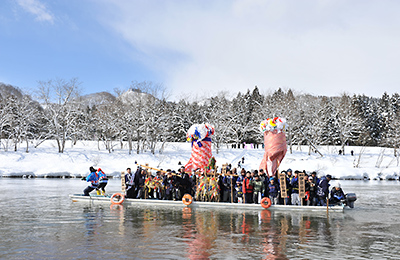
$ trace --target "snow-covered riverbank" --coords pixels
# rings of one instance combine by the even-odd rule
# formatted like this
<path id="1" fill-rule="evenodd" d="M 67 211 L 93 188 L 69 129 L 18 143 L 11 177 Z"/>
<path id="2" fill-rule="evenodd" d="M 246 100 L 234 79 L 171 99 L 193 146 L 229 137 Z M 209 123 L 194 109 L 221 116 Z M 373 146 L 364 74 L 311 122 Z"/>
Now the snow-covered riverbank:
<path id="1" fill-rule="evenodd" d="M 153 167 L 165 169 L 177 169 L 179 161 L 184 165 L 190 158 L 191 148 L 189 143 L 167 143 L 163 154 L 158 153 L 154 155 L 149 152 L 139 154 L 133 153 L 129 155 L 125 146 L 121 151 L 120 146 L 114 148 L 114 152 L 110 153 L 105 149 L 98 150 L 98 142 L 79 142 L 73 147 L 69 144 L 63 154 L 59 154 L 54 141 L 47 141 L 37 148 L 31 148 L 29 154 L 22 150 L 17 152 L 0 150 L 0 176 L 6 177 L 28 175 L 39 177 L 51 177 L 66 176 L 79 177 L 87 174 L 90 166 L 101 167 L 108 175 L 117 176 L 128 167 L 135 168 L 135 161 L 139 164 L 148 164 Z M 323 155 L 323 158 L 317 153 L 308 154 L 308 147 L 302 147 L 294 146 L 292 155 L 288 152 L 279 169 L 284 170 L 289 168 L 296 170 L 317 171 L 319 175 L 330 174 L 336 178 L 347 179 L 379 178 L 384 179 L 398 179 L 400 175 L 399 158 L 394 157 L 393 149 L 377 147 L 346 147 L 346 155 L 338 155 L 340 147 L 328 146 L 317 147 Z M 249 170 L 258 168 L 264 152 L 263 148 L 254 149 L 250 148 L 245 149 L 234 149 L 223 147 L 218 154 L 213 148 L 213 154 L 217 161 L 217 165 L 220 166 L 225 163 L 231 163 L 234 167 L 243 156 L 246 160 L 242 166 Z M 350 150 L 354 150 L 354 156 L 350 155 Z"/>

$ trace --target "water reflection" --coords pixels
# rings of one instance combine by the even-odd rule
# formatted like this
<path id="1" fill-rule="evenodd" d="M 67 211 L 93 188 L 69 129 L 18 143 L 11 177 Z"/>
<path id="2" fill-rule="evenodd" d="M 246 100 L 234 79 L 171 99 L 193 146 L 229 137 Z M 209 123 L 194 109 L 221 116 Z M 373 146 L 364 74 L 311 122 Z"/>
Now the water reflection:
<path id="1" fill-rule="evenodd" d="M 389 183 L 381 183 L 382 187 L 358 182 L 348 182 L 353 186 L 348 190 L 355 190 L 360 199 L 355 209 L 338 214 L 331 214 L 311 212 L 305 213 L 293 212 L 221 210 L 184 209 L 180 208 L 106 205 L 101 206 L 84 203 L 72 203 L 67 196 L 83 184 L 78 180 L 1 180 L 3 191 L 0 195 L 0 259 L 43 259 L 56 257 L 60 259 L 85 259 L 95 255 L 105 259 L 133 258 L 146 259 L 301 259 L 398 258 L 400 243 L 399 213 L 397 199 L 400 189 L 400 185 Z M 30 196 L 15 196 L 15 190 Z M 115 180 L 115 187 L 121 183 Z M 391 192 L 380 192 L 382 190 L 391 190 Z M 11 204 L 9 198 L 15 198 Z"/>
<path id="2" fill-rule="evenodd" d="M 117 219 L 119 224 L 118 227 L 119 235 L 125 235 L 125 218 L 124 214 L 125 214 L 125 207 L 119 204 L 111 204 L 110 207 L 110 215 L 116 219 Z"/>
<path id="3" fill-rule="evenodd" d="M 85 223 L 86 235 L 89 241 L 93 239 L 94 235 L 96 234 L 96 230 L 99 226 L 101 222 L 102 216 L 104 212 L 105 211 L 101 208 L 84 207 L 83 210 L 83 217 L 85 221 Z"/>
<path id="4" fill-rule="evenodd" d="M 345 221 L 352 221 L 351 217 L 340 214 L 332 216 L 321 214 L 310 213 L 306 214 L 302 213 L 276 212 L 267 210 L 257 211 L 226 211 L 193 209 L 189 208 L 179 209 L 148 207 L 126 207 L 119 205 L 113 205 L 109 207 L 99 207 L 87 206 L 83 207 L 86 246 L 100 245 L 104 244 L 104 234 L 108 233 L 119 236 L 124 242 L 111 241 L 110 248 L 120 248 L 121 256 L 132 252 L 141 257 L 150 259 L 159 258 L 182 259 L 207 259 L 211 258 L 224 259 L 290 259 L 294 257 L 309 258 L 319 254 L 322 250 L 326 250 L 326 257 L 330 256 L 329 251 L 334 250 L 341 241 Z M 121 249 L 123 244 L 127 245 L 128 249 Z"/>
<path id="5" fill-rule="evenodd" d="M 334 239 L 332 232 L 332 227 L 329 216 L 324 218 L 310 215 L 281 213 L 276 213 L 265 210 L 257 213 L 251 212 L 230 213 L 215 211 L 194 211 L 185 208 L 182 212 L 182 220 L 183 236 L 188 246 L 185 257 L 192 259 L 206 259 L 212 256 L 221 255 L 236 257 L 256 257 L 266 259 L 289 259 L 288 255 L 307 254 L 314 252 L 315 243 L 328 247 Z M 230 244 L 228 250 L 223 246 L 225 243 Z"/>

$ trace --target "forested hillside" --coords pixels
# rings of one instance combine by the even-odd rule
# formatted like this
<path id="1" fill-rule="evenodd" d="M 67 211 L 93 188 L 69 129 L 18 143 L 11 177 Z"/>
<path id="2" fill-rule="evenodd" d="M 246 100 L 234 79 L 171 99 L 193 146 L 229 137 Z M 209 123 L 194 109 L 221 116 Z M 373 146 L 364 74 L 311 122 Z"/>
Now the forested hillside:
<path id="1" fill-rule="evenodd" d="M 1 149 L 5 151 L 23 149 L 28 152 L 31 146 L 38 146 L 45 140 L 50 139 L 57 140 L 58 152 L 64 152 L 66 140 L 93 140 L 104 143 L 110 153 L 115 147 L 125 145 L 128 152 L 140 153 L 144 151 L 162 152 L 164 142 L 180 142 L 186 140 L 186 132 L 192 124 L 206 122 L 213 124 L 215 128 L 214 145 L 217 150 L 223 144 L 262 143 L 263 137 L 259 129 L 260 122 L 266 118 L 278 116 L 286 118 L 288 123 L 287 136 L 289 147 L 299 144 L 305 145 L 311 142 L 317 145 L 341 145 L 344 152 L 345 145 L 370 146 L 381 146 L 397 148 L 400 142 L 400 96 L 396 93 L 391 96 L 385 93 L 379 98 L 374 98 L 363 95 L 353 95 L 343 94 L 339 97 L 314 96 L 309 94 L 296 94 L 289 90 L 279 89 L 272 93 L 263 95 L 257 87 L 244 93 L 229 93 L 232 98 L 225 93 L 199 100 L 182 99 L 176 102 L 168 101 L 162 86 L 149 82 L 133 82 L 127 91 L 118 91 L 114 94 L 103 92 L 83 96 L 79 95 L 79 83 L 77 79 L 66 80 L 59 79 L 40 83 L 34 94 L 30 96 L 13 86 L 0 83 L 0 125 Z"/>

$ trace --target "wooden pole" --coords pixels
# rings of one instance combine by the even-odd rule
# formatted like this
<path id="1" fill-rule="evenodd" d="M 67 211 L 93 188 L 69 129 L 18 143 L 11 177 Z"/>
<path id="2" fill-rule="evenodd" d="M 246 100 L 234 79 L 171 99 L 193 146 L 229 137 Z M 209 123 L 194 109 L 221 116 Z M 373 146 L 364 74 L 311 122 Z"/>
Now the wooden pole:
<path id="1" fill-rule="evenodd" d="M 148 166 L 148 164 L 144 165 L 139 164 L 140 167 L 149 169 L 162 172 L 166 173 L 168 172 L 159 169 Z"/>
<path id="2" fill-rule="evenodd" d="M 233 192 L 233 176 L 230 176 L 231 180 L 230 178 L 231 184 L 231 202 L 232 204 L 234 199 Z"/>
<path id="3" fill-rule="evenodd" d="M 156 168 L 144 165 L 139 165 L 140 167 L 149 169 L 162 172 L 167 173 L 166 171 Z M 213 175 L 217 176 L 222 174 L 216 173 L 212 173 L 210 174 L 204 173 L 205 176 L 215 176 Z M 235 174 L 229 174 L 229 176 L 234 176 L 236 177 L 240 175 Z M 195 172 L 195 174 L 200 175 L 202 174 L 199 172 Z M 187 173 L 192 173 L 190 172 L 184 172 Z"/>
<path id="4" fill-rule="evenodd" d="M 327 213 L 329 213 L 329 198 L 327 196 L 327 204 L 326 202 L 327 206 Z"/>

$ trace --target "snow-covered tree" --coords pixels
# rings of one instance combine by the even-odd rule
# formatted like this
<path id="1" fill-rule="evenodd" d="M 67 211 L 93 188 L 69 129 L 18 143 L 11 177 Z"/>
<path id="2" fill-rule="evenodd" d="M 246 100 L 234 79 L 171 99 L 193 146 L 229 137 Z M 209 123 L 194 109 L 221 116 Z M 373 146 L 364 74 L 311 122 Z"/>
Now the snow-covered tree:
<path id="1" fill-rule="evenodd" d="M 39 104 L 35 103 L 29 96 L 25 95 L 22 98 L 12 97 L 7 100 L 11 106 L 10 117 L 11 117 L 10 124 L 10 136 L 13 140 L 14 146 L 14 151 L 17 151 L 19 144 L 24 140 L 26 144 L 26 152 L 29 152 L 29 138 L 33 138 L 35 133 L 35 129 L 37 126 L 40 110 Z"/>
<path id="2" fill-rule="evenodd" d="M 359 116 L 357 111 L 354 106 L 354 103 L 350 97 L 346 94 L 342 94 L 342 96 L 337 100 L 336 107 L 336 111 L 334 115 L 335 119 L 335 123 L 340 144 L 341 144 L 343 154 L 345 154 L 345 145 L 354 144 L 359 138 L 363 128 L 362 122 Z"/>
<path id="3" fill-rule="evenodd" d="M 215 132 L 212 138 L 213 143 L 217 153 L 219 153 L 220 147 L 221 149 L 222 144 L 229 142 L 228 134 L 230 125 L 232 124 L 235 119 L 231 109 L 231 102 L 226 97 L 228 93 L 221 92 L 217 96 L 210 98 L 205 106 L 205 119 L 204 123 L 209 123 L 214 126 Z"/>
<path id="4" fill-rule="evenodd" d="M 389 99 L 384 95 L 382 99 L 382 104 L 387 106 L 385 112 L 384 110 L 385 128 L 383 144 L 390 147 L 394 147 L 394 155 L 397 156 L 397 149 L 399 148 L 400 140 L 400 95 L 395 92 Z"/>
<path id="5" fill-rule="evenodd" d="M 319 132 L 316 140 L 318 144 L 323 145 L 333 145 L 338 144 L 339 137 L 337 127 L 335 123 L 335 117 L 334 119 L 335 112 L 335 108 L 332 102 L 332 99 L 327 97 L 322 97 L 322 98 L 319 104 L 319 108 L 317 118 L 317 122 L 316 126 Z"/>
<path id="6" fill-rule="evenodd" d="M 69 139 L 74 132 L 74 124 L 76 123 L 77 115 L 77 110 L 78 104 L 77 99 L 79 95 L 79 86 L 80 84 L 77 78 L 73 78 L 69 80 L 60 79 L 45 81 L 39 81 L 39 86 L 37 91 L 38 97 L 44 107 L 44 111 L 43 115 L 48 124 L 47 127 L 48 131 L 47 136 L 56 140 L 59 153 L 63 153 L 64 152 L 66 140 Z"/>

